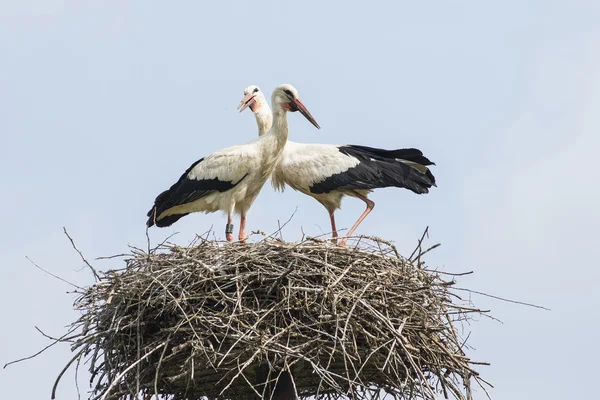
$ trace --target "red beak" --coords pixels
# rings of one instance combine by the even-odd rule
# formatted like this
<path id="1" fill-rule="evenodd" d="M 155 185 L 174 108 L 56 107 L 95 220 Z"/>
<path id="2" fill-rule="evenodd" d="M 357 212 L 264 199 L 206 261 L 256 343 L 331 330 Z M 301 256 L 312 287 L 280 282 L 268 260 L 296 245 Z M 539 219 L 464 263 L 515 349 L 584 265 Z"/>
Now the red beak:
<path id="1" fill-rule="evenodd" d="M 300 111 L 302 115 L 316 127 L 316 128 L 320 129 L 319 125 L 314 118 L 303 104 L 299 99 L 293 99 L 290 103 L 290 110 L 293 111 Z"/>
<path id="2" fill-rule="evenodd" d="M 254 93 L 249 93 L 244 96 L 244 97 L 237 108 L 241 113 L 244 110 L 248 107 L 253 105 L 255 101 L 254 98 Z"/>

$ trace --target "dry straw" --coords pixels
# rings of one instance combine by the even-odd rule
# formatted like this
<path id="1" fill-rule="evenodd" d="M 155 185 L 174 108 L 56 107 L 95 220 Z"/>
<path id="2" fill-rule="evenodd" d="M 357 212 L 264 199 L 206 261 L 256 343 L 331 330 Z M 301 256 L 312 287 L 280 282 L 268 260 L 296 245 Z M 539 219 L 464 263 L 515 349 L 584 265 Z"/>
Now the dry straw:
<path id="1" fill-rule="evenodd" d="M 473 363 L 465 353 L 465 340 L 458 333 L 463 321 L 482 312 L 459 298 L 453 289 L 454 275 L 427 270 L 421 260 L 423 253 L 422 238 L 411 260 L 401 257 L 390 243 L 374 238 L 361 238 L 353 246 L 343 248 L 315 239 L 291 244 L 272 238 L 246 245 L 221 243 L 199 236 L 189 247 L 182 247 L 167 243 L 148 251 L 137 249 L 125 257 L 125 268 L 99 273 L 97 284 L 80 291 L 74 306 L 82 315 L 71 327 L 71 335 L 60 340 L 70 342 L 74 356 L 71 362 L 86 364 L 92 374 L 90 399 L 237 399 L 272 398 L 277 378 L 283 375 L 299 398 L 365 398 L 430 399 L 438 397 L 471 399 L 471 383 L 483 384 Z"/>

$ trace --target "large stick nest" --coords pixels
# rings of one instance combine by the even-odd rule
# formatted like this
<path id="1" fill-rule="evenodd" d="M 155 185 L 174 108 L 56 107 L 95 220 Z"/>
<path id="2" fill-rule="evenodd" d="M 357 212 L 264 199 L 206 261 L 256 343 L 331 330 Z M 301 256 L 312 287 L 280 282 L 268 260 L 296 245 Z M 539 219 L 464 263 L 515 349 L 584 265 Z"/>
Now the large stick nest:
<path id="1" fill-rule="evenodd" d="M 226 244 L 199 238 L 188 247 L 164 244 L 149 252 L 136 249 L 126 257 L 125 268 L 101 273 L 99 281 L 83 291 L 74 306 L 83 314 L 71 329 L 81 332 L 69 338 L 78 360 L 86 360 L 92 373 L 92 399 L 129 399 L 162 395 L 170 399 L 235 399 L 270 398 L 274 380 L 284 371 L 289 371 L 293 388 L 300 398 L 373 398 L 378 392 L 400 399 L 423 398 L 434 399 L 438 394 L 459 399 L 471 398 L 471 381 L 481 381 L 464 351 L 465 343 L 457 332 L 457 325 L 481 310 L 471 308 L 454 293 L 447 275 L 427 270 L 420 260 L 420 249 L 412 262 L 400 257 L 393 246 L 377 239 L 362 239 L 355 247 L 343 248 L 313 240 L 289 244 L 272 238 L 252 245 Z"/>

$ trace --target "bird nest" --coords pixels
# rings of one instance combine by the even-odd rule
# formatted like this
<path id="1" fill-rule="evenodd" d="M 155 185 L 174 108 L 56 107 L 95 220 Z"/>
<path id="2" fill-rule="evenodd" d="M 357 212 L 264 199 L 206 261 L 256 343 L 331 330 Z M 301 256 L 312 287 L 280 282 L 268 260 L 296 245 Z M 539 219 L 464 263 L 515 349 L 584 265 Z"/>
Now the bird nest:
<path id="1" fill-rule="evenodd" d="M 449 397 L 460 399 L 471 399 L 471 383 L 483 383 L 465 352 L 465 345 L 456 328 L 474 313 L 482 313 L 459 298 L 453 289 L 453 276 L 427 270 L 420 258 L 423 251 L 420 245 L 411 260 L 400 257 L 392 245 L 381 240 L 363 238 L 347 249 L 314 239 L 293 244 L 270 238 L 251 244 L 225 244 L 199 237 L 188 248 L 165 243 L 150 251 L 135 249 L 125 257 L 125 268 L 100 273 L 98 282 L 82 291 L 74 306 L 82 314 L 70 331 L 79 333 L 68 337 L 77 360 L 87 363 L 92 376 L 90 399 L 148 399 L 161 396 L 168 399 L 235 399 L 272 398 L 278 387 L 277 379 L 284 376 L 299 398 L 376 398 L 384 393 L 398 399 Z"/>

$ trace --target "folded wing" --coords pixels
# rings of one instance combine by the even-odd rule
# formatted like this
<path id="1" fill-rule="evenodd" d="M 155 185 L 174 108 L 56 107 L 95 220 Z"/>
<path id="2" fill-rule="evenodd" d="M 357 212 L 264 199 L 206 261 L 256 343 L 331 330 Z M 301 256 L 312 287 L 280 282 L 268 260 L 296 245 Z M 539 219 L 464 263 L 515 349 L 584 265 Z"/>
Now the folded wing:
<path id="1" fill-rule="evenodd" d="M 245 145 L 231 147 L 214 153 L 197 161 L 189 167 L 176 183 L 167 190 L 158 195 L 151 210 L 147 214 L 148 218 L 147 226 L 156 225 L 160 227 L 169 226 L 188 213 L 168 213 L 175 207 L 192 203 L 214 192 L 224 192 L 230 190 L 240 183 L 257 165 L 258 156 L 256 158 L 257 147 L 251 144 Z"/>

